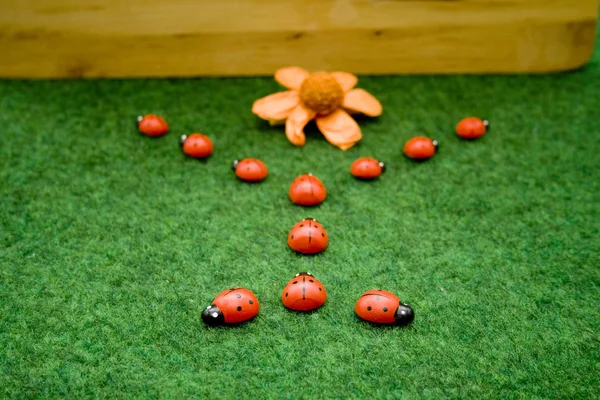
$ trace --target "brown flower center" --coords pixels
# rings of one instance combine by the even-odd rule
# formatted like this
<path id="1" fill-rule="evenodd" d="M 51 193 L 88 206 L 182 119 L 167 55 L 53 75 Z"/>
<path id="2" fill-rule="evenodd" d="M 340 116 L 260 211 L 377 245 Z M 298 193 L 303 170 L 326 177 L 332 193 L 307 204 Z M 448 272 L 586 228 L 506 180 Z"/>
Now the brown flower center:
<path id="1" fill-rule="evenodd" d="M 343 90 L 335 78 L 325 72 L 316 72 L 307 77 L 302 84 L 300 90 L 300 98 L 304 105 L 319 114 L 324 115 L 330 114 L 337 109 L 342 103 L 344 96 Z"/>

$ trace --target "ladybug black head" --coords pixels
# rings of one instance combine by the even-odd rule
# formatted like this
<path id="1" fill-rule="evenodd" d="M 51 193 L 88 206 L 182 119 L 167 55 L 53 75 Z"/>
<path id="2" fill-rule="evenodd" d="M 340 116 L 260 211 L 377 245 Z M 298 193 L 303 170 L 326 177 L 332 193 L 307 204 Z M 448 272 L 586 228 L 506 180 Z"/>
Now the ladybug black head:
<path id="1" fill-rule="evenodd" d="M 486 128 L 486 131 L 489 130 L 489 125 L 490 125 L 488 120 L 483 120 L 483 124 Z"/>
<path id="2" fill-rule="evenodd" d="M 142 122 L 143 118 L 143 115 L 142 117 L 141 115 L 137 117 L 136 120 L 136 128 L 140 129 L 139 128 L 139 124 Z"/>
<path id="3" fill-rule="evenodd" d="M 313 275 L 309 272 L 301 272 L 297 274 L 296 273 L 296 277 L 301 276 L 311 276 Z"/>
<path id="4" fill-rule="evenodd" d="M 232 169 L 235 171 L 239 163 L 239 160 L 234 160 L 232 164 Z"/>
<path id="5" fill-rule="evenodd" d="M 414 313 L 413 309 L 409 306 L 401 303 L 397 309 L 395 313 L 395 321 L 397 325 L 407 325 L 414 320 Z"/>
<path id="6" fill-rule="evenodd" d="M 384 162 L 379 161 L 379 166 L 381 167 L 382 173 L 385 172 L 386 168 L 386 166 Z"/>
<path id="7" fill-rule="evenodd" d="M 316 223 L 316 219 L 311 217 L 309 217 L 307 218 L 302 219 L 305 221 L 315 221 Z"/>
<path id="8" fill-rule="evenodd" d="M 215 326 L 224 324 L 224 316 L 220 309 L 216 305 L 212 305 L 205 308 L 202 312 L 201 317 L 204 322 L 208 325 Z"/>
<path id="9" fill-rule="evenodd" d="M 432 143 L 435 149 L 436 154 L 437 153 L 439 145 L 438 141 L 437 140 L 433 140 Z"/>
<path id="10" fill-rule="evenodd" d="M 180 139 L 180 145 L 183 146 L 187 138 L 187 135 L 182 135 Z"/>

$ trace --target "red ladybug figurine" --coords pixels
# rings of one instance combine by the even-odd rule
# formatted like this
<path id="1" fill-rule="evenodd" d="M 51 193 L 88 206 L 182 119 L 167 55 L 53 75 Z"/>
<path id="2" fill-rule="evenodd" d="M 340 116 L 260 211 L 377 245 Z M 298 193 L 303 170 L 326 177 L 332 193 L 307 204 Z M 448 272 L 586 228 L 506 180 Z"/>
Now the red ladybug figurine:
<path id="1" fill-rule="evenodd" d="M 238 287 L 225 290 L 218 294 L 211 303 L 202 311 L 201 318 L 208 325 L 224 325 L 240 323 L 252 319 L 258 314 L 260 307 L 259 303 L 254 293 L 247 289 Z"/>
<path id="2" fill-rule="evenodd" d="M 293 279 L 289 281 L 283 290 L 282 295 L 282 302 L 286 308 L 297 311 L 311 311 L 321 306 L 325 303 L 327 295 L 325 288 L 310 272 L 302 272 L 295 275 Z"/>
<path id="3" fill-rule="evenodd" d="M 295 224 L 289 233 L 288 238 L 288 244 L 294 251 L 306 254 L 316 254 L 326 249 L 328 245 L 328 237 L 327 233 L 321 224 L 313 218 L 306 218 Z"/>
<path id="4" fill-rule="evenodd" d="M 257 159 L 251 158 L 247 158 L 240 161 L 235 160 L 232 167 L 235 172 L 236 176 L 240 179 L 247 181 L 254 182 L 260 181 L 264 179 L 268 176 L 268 169 L 266 165 L 261 161 Z"/>
<path id="5" fill-rule="evenodd" d="M 205 158 L 212 154 L 213 150 L 213 144 L 211 140 L 208 136 L 198 133 L 193 133 L 189 135 L 183 135 L 180 140 L 180 143 L 185 154 L 191 157 L 198 158 Z"/>
<path id="6" fill-rule="evenodd" d="M 456 126 L 455 130 L 457 135 L 462 138 L 467 139 L 475 139 L 480 137 L 484 135 L 487 131 L 489 126 L 489 122 L 476 117 L 468 117 L 461 120 Z"/>
<path id="7" fill-rule="evenodd" d="M 397 296 L 390 292 L 382 290 L 370 290 L 361 295 L 355 306 L 355 312 L 361 319 L 378 324 L 385 324 L 406 325 L 413 321 L 414 317 L 414 311 L 410 306 L 403 304 Z"/>
<path id="8" fill-rule="evenodd" d="M 438 145 L 437 141 L 422 136 L 412 137 L 409 141 L 407 141 L 404 147 L 404 152 L 406 156 L 413 159 L 422 160 L 427 159 L 433 156 L 437 151 Z"/>
<path id="9" fill-rule="evenodd" d="M 365 157 L 355 160 L 352 164 L 350 170 L 351 174 L 357 178 L 362 179 L 372 179 L 376 178 L 382 174 L 385 170 L 385 164 L 373 158 Z"/>
<path id="10" fill-rule="evenodd" d="M 139 131 L 145 135 L 154 137 L 164 135 L 169 131 L 169 127 L 166 121 L 161 117 L 153 114 L 149 114 L 144 116 L 139 116 L 137 119 L 137 126 Z"/>
<path id="11" fill-rule="evenodd" d="M 323 183 L 311 173 L 299 176 L 295 179 L 290 186 L 289 191 L 289 197 L 292 202 L 298 205 L 307 206 L 313 206 L 322 203 L 326 197 L 326 189 Z"/>

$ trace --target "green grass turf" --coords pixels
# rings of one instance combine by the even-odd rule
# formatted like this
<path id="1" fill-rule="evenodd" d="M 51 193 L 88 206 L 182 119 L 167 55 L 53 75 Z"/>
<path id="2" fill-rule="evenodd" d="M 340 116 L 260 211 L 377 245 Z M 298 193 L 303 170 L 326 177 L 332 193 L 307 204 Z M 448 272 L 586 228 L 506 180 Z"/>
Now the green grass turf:
<path id="1" fill-rule="evenodd" d="M 600 58 L 597 54 L 583 70 L 564 74 L 525 76 L 361 77 L 359 84 L 382 100 L 385 114 L 374 120 L 361 120 L 364 140 L 346 153 L 330 146 L 312 126 L 305 148 L 289 145 L 281 128 L 272 128 L 249 112 L 253 100 L 280 89 L 272 78 L 0 82 L 0 397 L 342 398 L 370 396 L 374 398 L 590 398 L 599 396 L 600 356 L 599 160 Z M 221 289 L 239 285 L 254 290 L 263 308 L 255 320 L 236 328 L 207 328 L 200 322 L 200 312 Z M 357 320 L 352 309 L 361 292 L 374 288 L 392 290 L 416 309 L 416 321 L 408 328 L 375 327 Z M 285 310 L 280 301 L 282 287 L 297 271 L 312 271 L 329 290 L 328 302 L 317 312 L 302 316 Z M 330 247 L 315 257 L 298 256 L 286 246 L 287 232 L 301 217 L 317 217 L 330 233 Z M 310 170 L 323 180 L 330 193 L 325 203 L 311 210 L 292 205 L 287 198 L 288 184 L 299 174 Z M 207 162 L 184 158 L 178 145 L 179 134 L 202 131 L 213 137 L 217 150 Z M 235 179 L 229 164 L 236 157 L 259 157 L 267 163 L 272 174 L 261 184 L 246 184 Z M 424 163 L 413 163 L 402 155 L 403 141 L 416 134 L 434 136 L 441 144 L 439 155 Z M 351 162 L 359 156 L 375 156 L 387 162 L 389 171 L 375 182 L 358 182 L 348 173 Z M 493 128 L 482 140 L 463 142 L 452 133 L 457 120 L 471 114 L 489 117 Z M 134 117 L 147 111 L 164 115 L 171 124 L 172 133 L 154 140 L 137 134 Z"/>

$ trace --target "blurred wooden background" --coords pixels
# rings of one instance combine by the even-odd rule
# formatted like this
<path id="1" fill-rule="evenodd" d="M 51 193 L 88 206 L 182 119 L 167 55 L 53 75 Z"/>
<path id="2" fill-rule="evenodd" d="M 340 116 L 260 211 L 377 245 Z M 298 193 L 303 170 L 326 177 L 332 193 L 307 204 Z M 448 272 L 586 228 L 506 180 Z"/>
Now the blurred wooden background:
<path id="1" fill-rule="evenodd" d="M 363 74 L 482 73 L 502 72 L 513 73 L 559 71 L 577 68 L 588 62 L 593 50 L 598 13 L 598 0 L 169 0 L 0 0 L 0 77 L 19 78 L 133 77 L 271 75 L 276 68 L 287 65 L 299 65 L 311 70 L 342 70 Z"/>

